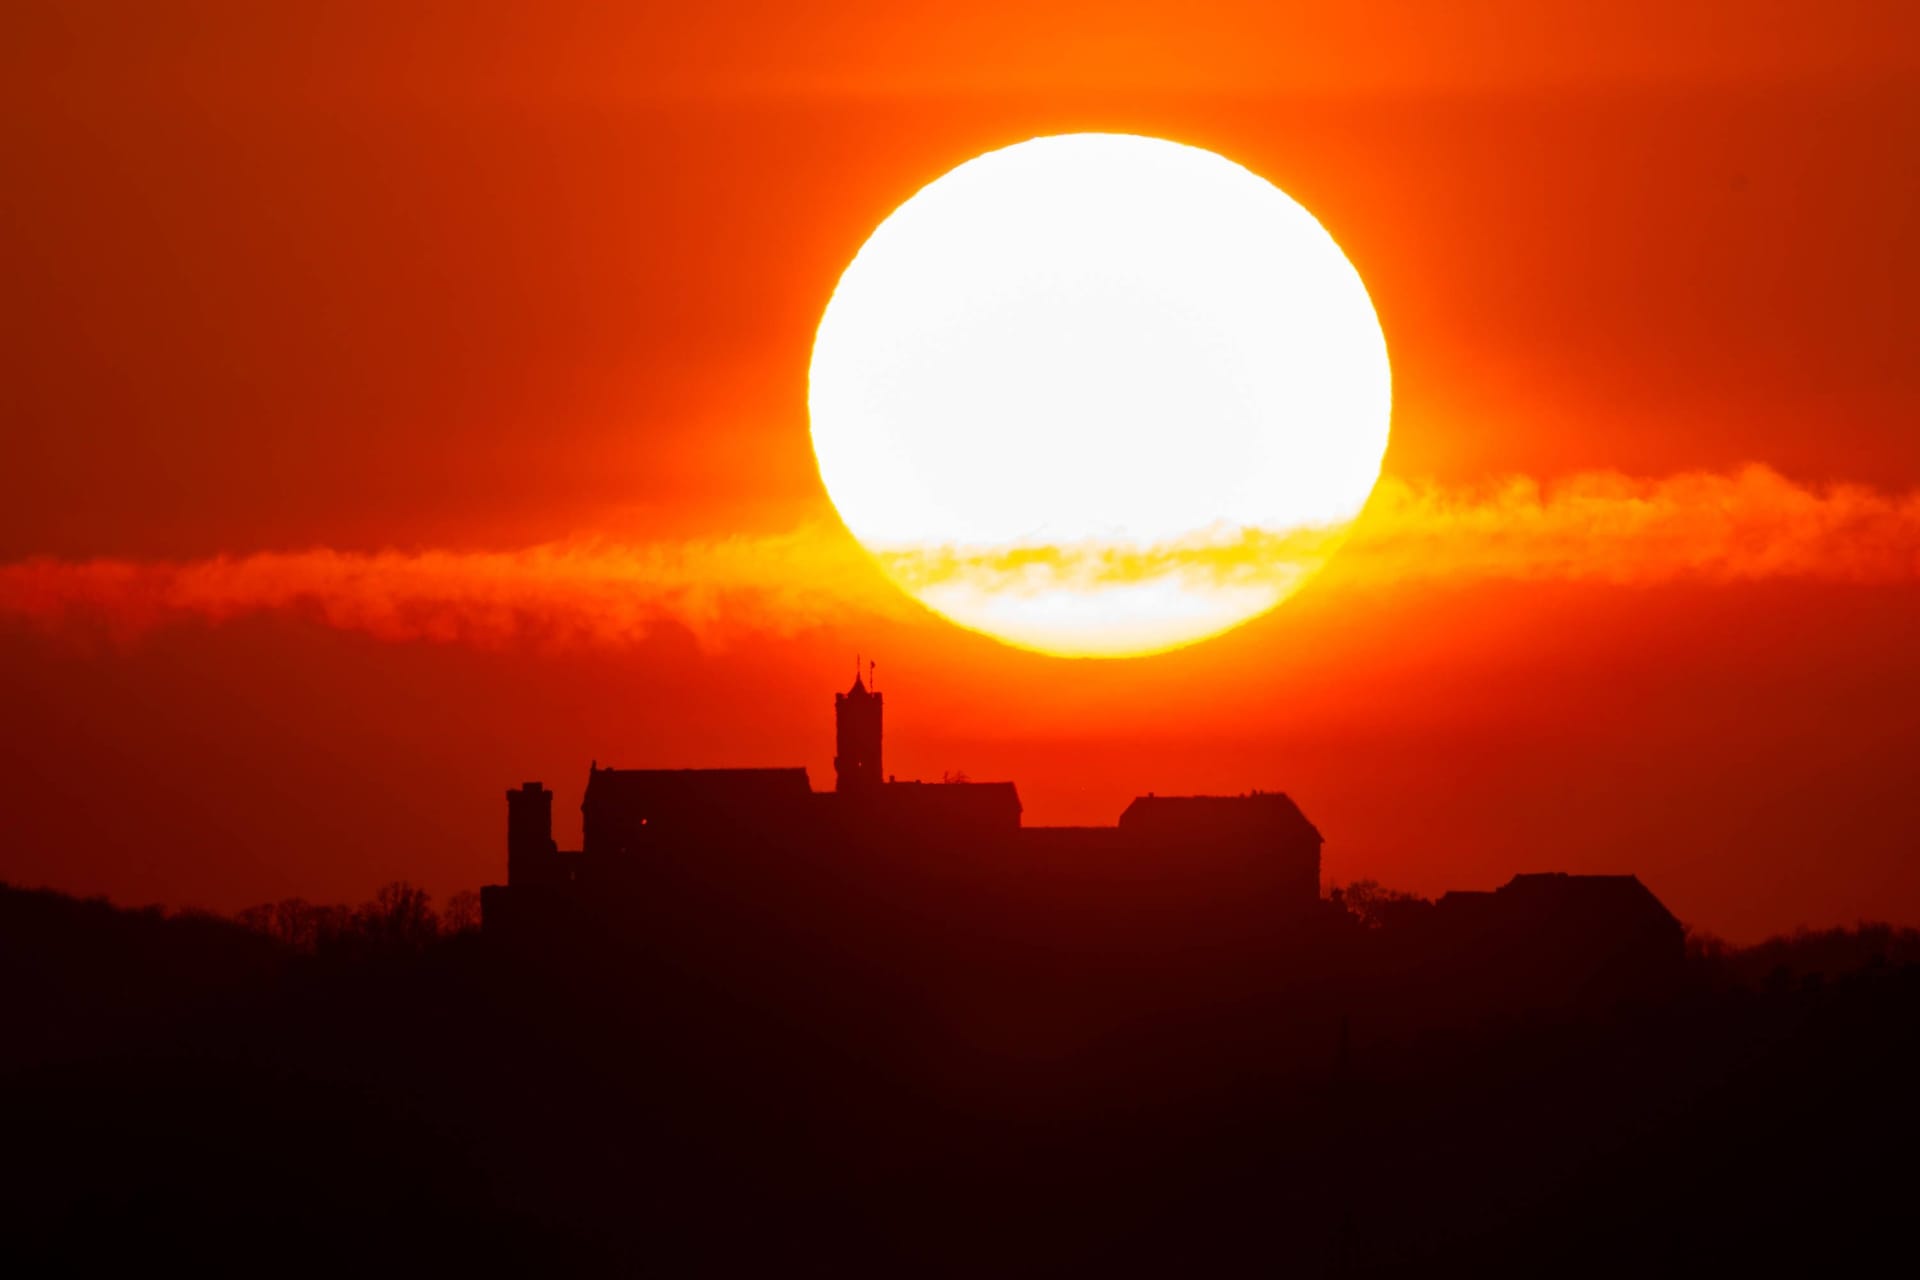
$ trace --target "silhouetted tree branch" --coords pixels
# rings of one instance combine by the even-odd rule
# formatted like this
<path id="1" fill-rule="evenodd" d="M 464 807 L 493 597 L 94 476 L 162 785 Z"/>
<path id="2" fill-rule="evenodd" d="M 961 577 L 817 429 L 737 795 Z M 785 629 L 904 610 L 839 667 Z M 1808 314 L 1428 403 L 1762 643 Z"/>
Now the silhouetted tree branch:
<path id="1" fill-rule="evenodd" d="M 1368 929 L 1392 928 L 1411 922 L 1433 906 L 1431 900 L 1412 893 L 1385 888 L 1373 879 L 1361 879 L 1331 890 L 1330 897 L 1340 903 Z"/>

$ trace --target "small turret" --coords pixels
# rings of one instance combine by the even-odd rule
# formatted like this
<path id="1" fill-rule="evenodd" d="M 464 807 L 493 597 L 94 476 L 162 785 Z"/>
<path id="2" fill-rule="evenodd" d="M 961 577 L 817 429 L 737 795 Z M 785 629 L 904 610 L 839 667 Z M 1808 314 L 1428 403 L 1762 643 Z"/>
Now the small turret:
<path id="1" fill-rule="evenodd" d="M 538 782 L 526 782 L 520 788 L 507 791 L 508 813 L 508 884 L 539 882 L 549 877 L 557 867 L 557 848 L 551 833 L 553 793 Z"/>

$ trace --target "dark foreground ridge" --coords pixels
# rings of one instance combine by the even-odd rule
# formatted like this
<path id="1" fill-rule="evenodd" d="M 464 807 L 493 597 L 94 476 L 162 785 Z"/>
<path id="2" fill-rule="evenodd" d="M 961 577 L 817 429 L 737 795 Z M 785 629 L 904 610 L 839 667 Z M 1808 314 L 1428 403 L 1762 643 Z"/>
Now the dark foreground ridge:
<path id="1" fill-rule="evenodd" d="M 1731 952 L 1694 945 L 1637 878 L 1521 874 L 1497 890 L 1424 901 L 1362 884 L 1320 896 L 1320 834 L 1286 796 L 1142 798 L 1111 829 L 1024 828 L 1011 784 L 894 783 L 880 773 L 880 697 L 859 684 L 840 700 L 839 787 L 817 795 L 801 770 L 590 771 L 581 851 L 554 848 L 550 793 L 534 784 L 509 793 L 508 883 L 485 892 L 485 929 L 438 926 L 423 897 L 396 886 L 357 912 L 282 904 L 234 921 L 118 910 L 42 892 L 0 890 L 0 960 L 9 996 L 0 1059 L 10 1109 L 0 1257 L 70 1270 L 185 1260 L 220 1270 L 720 1274 L 1660 1274 L 1802 1267 L 1829 1273 L 1906 1245 L 1920 1052 L 1920 934 L 1868 927 Z"/>

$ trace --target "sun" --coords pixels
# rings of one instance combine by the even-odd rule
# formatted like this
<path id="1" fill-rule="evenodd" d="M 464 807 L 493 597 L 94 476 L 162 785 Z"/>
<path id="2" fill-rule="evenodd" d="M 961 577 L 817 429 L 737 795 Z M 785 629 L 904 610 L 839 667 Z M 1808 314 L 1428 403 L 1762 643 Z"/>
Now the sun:
<path id="1" fill-rule="evenodd" d="M 1360 276 L 1316 218 L 1272 184 L 1216 153 L 1164 140 L 1111 133 L 1038 138 L 973 158 L 923 188 L 874 230 L 840 279 L 817 330 L 808 388 L 813 443 L 823 482 L 846 526 L 900 586 L 946 618 L 1014 645 L 1059 655 L 1120 657 L 1162 651 L 1213 636 L 1279 604 L 1329 557 L 1375 485 L 1388 438 L 1391 392 L 1385 338 Z"/>

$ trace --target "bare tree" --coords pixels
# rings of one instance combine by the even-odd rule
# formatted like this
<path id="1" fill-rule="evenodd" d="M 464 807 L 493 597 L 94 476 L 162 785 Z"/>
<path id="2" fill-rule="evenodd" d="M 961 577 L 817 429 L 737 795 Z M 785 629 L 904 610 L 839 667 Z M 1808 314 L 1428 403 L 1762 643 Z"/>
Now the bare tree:
<path id="1" fill-rule="evenodd" d="M 235 915 L 235 921 L 243 927 L 257 933 L 270 937 L 275 936 L 274 921 L 274 904 L 260 904 L 243 909 Z"/>
<path id="2" fill-rule="evenodd" d="M 317 907 L 300 898 L 291 898 L 274 903 L 261 904 L 247 908 L 236 914 L 237 922 L 296 951 L 311 953 L 319 942 L 319 927 L 326 913 L 338 908 Z"/>
<path id="3" fill-rule="evenodd" d="M 363 941 L 377 949 L 419 951 L 428 946 L 439 934 L 439 919 L 431 905 L 430 894 L 403 881 L 397 881 L 382 887 L 371 901 L 364 904 L 353 913 L 353 925 Z"/>
<path id="4" fill-rule="evenodd" d="M 449 897 L 441 914 L 441 923 L 443 931 L 448 934 L 464 933 L 479 929 L 481 922 L 480 896 L 472 890 L 460 890 Z"/>
<path id="5" fill-rule="evenodd" d="M 1350 883 L 1342 889 L 1335 889 L 1332 896 L 1343 904 L 1360 922 L 1363 927 L 1371 929 L 1391 928 L 1411 922 L 1433 906 L 1432 901 L 1416 894 L 1384 888 L 1374 879 L 1362 879 Z"/>

